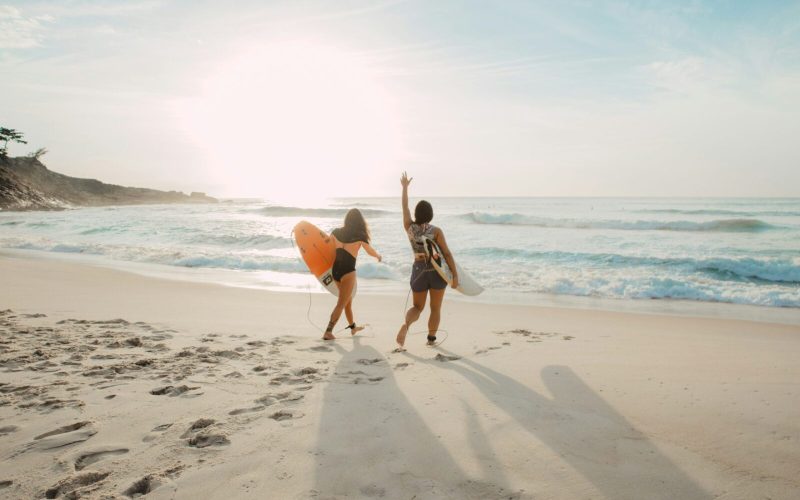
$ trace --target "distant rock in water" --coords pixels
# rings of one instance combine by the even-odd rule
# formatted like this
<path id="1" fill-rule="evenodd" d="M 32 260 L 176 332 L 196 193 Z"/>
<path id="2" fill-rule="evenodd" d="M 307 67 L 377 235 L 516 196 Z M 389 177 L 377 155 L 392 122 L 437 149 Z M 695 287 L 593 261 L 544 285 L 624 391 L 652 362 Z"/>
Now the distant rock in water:
<path id="1" fill-rule="evenodd" d="M 54 210 L 77 207 L 93 206 L 178 203 L 217 203 L 216 199 L 199 192 L 193 192 L 189 195 L 175 191 L 162 191 L 144 188 L 125 187 L 101 182 L 97 180 L 71 177 L 48 170 L 38 159 L 25 157 L 0 159 L 0 210 Z"/>

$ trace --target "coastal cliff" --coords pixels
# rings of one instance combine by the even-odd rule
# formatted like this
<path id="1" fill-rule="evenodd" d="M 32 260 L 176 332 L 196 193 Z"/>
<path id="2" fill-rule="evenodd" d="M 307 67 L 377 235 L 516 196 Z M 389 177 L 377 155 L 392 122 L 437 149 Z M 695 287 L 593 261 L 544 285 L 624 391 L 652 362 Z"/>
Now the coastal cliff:
<path id="1" fill-rule="evenodd" d="M 68 208 L 92 206 L 179 203 L 216 203 L 217 200 L 202 193 L 194 192 L 188 195 L 177 191 L 161 191 L 152 189 L 122 186 L 104 183 L 95 179 L 86 179 L 71 177 L 49 170 L 37 158 L 23 157 L 0 159 L 0 210 L 55 210 Z"/>

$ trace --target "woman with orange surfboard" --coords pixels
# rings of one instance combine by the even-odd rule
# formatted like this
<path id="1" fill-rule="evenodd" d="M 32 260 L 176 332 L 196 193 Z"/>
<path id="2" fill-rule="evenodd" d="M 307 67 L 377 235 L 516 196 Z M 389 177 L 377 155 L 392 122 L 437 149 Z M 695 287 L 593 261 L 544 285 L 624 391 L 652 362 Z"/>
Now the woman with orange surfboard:
<path id="1" fill-rule="evenodd" d="M 333 330 L 341 315 L 344 310 L 352 335 L 364 328 L 355 325 L 352 309 L 352 300 L 356 282 L 355 264 L 357 255 L 362 248 L 370 255 L 376 258 L 380 262 L 383 258 L 370 244 L 370 234 L 368 226 L 361 212 L 357 209 L 351 209 L 346 214 L 343 227 L 333 230 L 331 235 L 336 248 L 335 258 L 332 269 L 332 277 L 338 288 L 338 301 L 331 314 L 330 319 L 323 337 L 324 340 L 334 340 Z"/>
<path id="2" fill-rule="evenodd" d="M 395 338 L 402 351 L 409 326 L 418 319 L 424 309 L 428 294 L 430 297 L 430 312 L 427 341 L 428 345 L 435 345 L 440 318 L 441 308 L 446 288 L 448 283 L 438 273 L 431 262 L 431 251 L 426 246 L 426 240 L 433 240 L 439 248 L 445 260 L 452 271 L 451 286 L 455 289 L 459 287 L 458 271 L 441 229 L 430 224 L 433 217 L 433 209 L 429 202 L 422 200 L 416 206 L 413 220 L 408 205 L 408 187 L 412 179 L 404 172 L 401 178 L 402 194 L 403 224 L 414 252 L 414 261 L 410 283 L 413 294 L 413 306 L 406 312 L 405 321 Z"/>

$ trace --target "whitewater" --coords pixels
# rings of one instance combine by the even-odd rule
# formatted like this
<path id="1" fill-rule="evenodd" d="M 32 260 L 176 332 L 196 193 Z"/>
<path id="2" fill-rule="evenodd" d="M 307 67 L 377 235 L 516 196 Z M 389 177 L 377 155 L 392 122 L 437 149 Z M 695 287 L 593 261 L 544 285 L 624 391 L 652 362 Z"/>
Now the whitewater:
<path id="1" fill-rule="evenodd" d="M 491 198 L 430 198 L 435 210 L 434 223 L 442 228 L 458 262 L 488 289 L 478 300 L 497 301 L 537 296 L 571 296 L 629 300 L 655 299 L 729 303 L 800 309 L 800 199 Z M 360 208 L 371 226 L 374 246 L 385 256 L 382 264 L 361 255 L 357 268 L 361 290 L 405 292 L 411 267 L 411 252 L 402 228 L 399 198 L 331 199 L 314 206 L 296 206 L 261 200 L 226 200 L 216 205 L 164 205 L 86 208 L 53 212 L 0 212 L 0 248 L 68 254 L 114 266 L 137 263 L 162 273 L 173 271 L 200 279 L 283 290 L 319 290 L 292 246 L 291 229 L 298 220 L 306 219 L 328 231 L 339 226 L 348 208 Z"/>

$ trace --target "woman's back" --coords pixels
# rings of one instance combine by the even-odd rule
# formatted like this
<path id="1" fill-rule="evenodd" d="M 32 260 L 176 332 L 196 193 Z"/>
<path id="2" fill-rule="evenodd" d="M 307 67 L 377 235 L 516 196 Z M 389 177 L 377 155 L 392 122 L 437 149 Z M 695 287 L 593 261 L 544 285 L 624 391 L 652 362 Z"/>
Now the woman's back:
<path id="1" fill-rule="evenodd" d="M 337 242 L 337 249 L 343 249 L 354 257 L 356 257 L 361 247 L 361 243 L 368 243 L 363 235 L 354 234 L 345 227 L 339 227 L 341 228 L 334 229 L 331 234 L 332 234 Z"/>
<path id="2" fill-rule="evenodd" d="M 436 235 L 437 227 L 429 223 L 419 224 L 412 222 L 407 229 L 407 235 L 413 251 L 415 255 L 424 254 L 426 253 L 425 246 L 425 238 L 434 240 Z"/>

